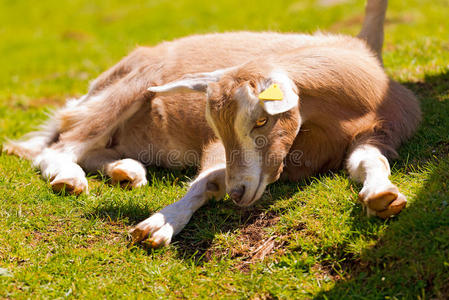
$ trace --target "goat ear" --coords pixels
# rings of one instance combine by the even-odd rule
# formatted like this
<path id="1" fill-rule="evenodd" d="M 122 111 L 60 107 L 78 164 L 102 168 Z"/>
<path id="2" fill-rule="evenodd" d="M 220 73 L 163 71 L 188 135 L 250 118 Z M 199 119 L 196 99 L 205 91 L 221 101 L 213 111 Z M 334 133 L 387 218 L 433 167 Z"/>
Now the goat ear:
<path id="1" fill-rule="evenodd" d="M 170 82 L 166 84 L 159 86 L 153 86 L 148 88 L 147 90 L 152 92 L 159 93 L 168 94 L 180 92 L 201 92 L 206 93 L 209 81 L 199 78 L 188 78 L 186 79 L 182 79 L 175 81 Z"/>
<path id="2" fill-rule="evenodd" d="M 221 69 L 211 72 L 203 73 L 187 74 L 182 78 L 178 80 L 170 82 L 160 86 L 153 86 L 148 88 L 148 90 L 153 92 L 160 93 L 165 93 L 188 92 L 201 92 L 206 93 L 207 89 L 209 83 L 219 81 L 224 74 L 236 68 L 235 66 L 230 68 Z"/>
<path id="3" fill-rule="evenodd" d="M 297 89 L 294 83 L 285 73 L 281 72 L 276 72 L 271 74 L 269 79 L 267 80 L 267 84 L 268 88 L 263 91 L 259 94 L 259 98 L 261 102 L 264 109 L 268 114 L 273 115 L 285 112 L 299 105 L 298 104 L 299 97 L 297 93 Z"/>

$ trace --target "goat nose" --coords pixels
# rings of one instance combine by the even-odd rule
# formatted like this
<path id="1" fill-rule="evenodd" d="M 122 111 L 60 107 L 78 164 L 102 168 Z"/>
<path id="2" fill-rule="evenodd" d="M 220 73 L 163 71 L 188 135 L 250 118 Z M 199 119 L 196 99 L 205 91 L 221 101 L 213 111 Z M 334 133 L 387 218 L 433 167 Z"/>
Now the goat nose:
<path id="1" fill-rule="evenodd" d="M 230 193 L 230 197 L 234 203 L 236 203 L 240 202 L 240 201 L 243 196 L 245 192 L 245 186 L 243 185 L 236 187 L 232 189 L 231 189 Z"/>

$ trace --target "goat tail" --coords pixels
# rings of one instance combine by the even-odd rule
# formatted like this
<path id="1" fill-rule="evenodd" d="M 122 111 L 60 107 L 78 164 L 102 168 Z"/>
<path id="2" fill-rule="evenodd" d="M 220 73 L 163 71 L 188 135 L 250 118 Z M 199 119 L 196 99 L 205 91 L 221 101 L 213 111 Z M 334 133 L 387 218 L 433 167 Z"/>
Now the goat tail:
<path id="1" fill-rule="evenodd" d="M 2 152 L 20 157 L 25 159 L 32 160 L 36 157 L 46 148 L 58 140 L 62 128 L 61 117 L 60 117 L 63 112 L 69 109 L 77 106 L 87 98 L 85 96 L 78 99 L 71 99 L 67 101 L 66 105 L 62 108 L 49 113 L 48 118 L 42 125 L 40 125 L 38 130 L 28 133 L 18 140 L 13 140 L 7 139 L 2 148 Z"/>
<path id="2" fill-rule="evenodd" d="M 375 53 L 382 63 L 382 50 L 384 38 L 384 24 L 386 12 L 388 4 L 388 0 L 367 0 L 365 11 L 365 16 L 361 31 L 360 32 L 357 37 L 361 39 L 365 40 L 368 45 Z"/>
<path id="3" fill-rule="evenodd" d="M 55 118 L 50 117 L 45 123 L 41 125 L 38 131 L 31 132 L 22 137 L 20 140 L 7 140 L 3 146 L 2 151 L 8 154 L 13 155 L 30 160 L 32 160 L 37 156 L 47 147 L 54 141 L 58 138 L 59 134 L 59 127 L 57 123 Z"/>

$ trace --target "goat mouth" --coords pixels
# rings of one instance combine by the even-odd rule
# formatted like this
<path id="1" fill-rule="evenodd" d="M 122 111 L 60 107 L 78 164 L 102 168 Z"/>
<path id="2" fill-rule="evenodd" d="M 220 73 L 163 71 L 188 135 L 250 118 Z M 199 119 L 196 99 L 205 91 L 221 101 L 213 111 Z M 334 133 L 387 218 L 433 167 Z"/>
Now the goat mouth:
<path id="1" fill-rule="evenodd" d="M 256 189 L 250 201 L 238 203 L 239 206 L 244 207 L 248 207 L 253 205 L 262 195 L 262 194 L 266 187 L 266 184 L 263 184 L 264 181 L 265 183 L 264 176 L 260 176 L 258 184 Z"/>

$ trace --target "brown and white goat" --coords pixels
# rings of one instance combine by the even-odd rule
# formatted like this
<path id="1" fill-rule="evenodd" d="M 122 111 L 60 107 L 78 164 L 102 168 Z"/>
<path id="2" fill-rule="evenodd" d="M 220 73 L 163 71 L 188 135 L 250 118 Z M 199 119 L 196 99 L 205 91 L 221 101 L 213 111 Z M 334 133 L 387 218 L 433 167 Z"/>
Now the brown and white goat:
<path id="1" fill-rule="evenodd" d="M 55 190 L 65 189 L 76 194 L 88 190 L 84 171 L 101 171 L 116 181 L 128 181 L 133 188 L 147 184 L 144 164 L 170 167 L 199 166 L 200 172 L 183 198 L 138 224 L 132 231 L 134 241 L 149 239 L 153 246 L 167 245 L 175 234 L 182 230 L 196 210 L 212 197 L 221 198 L 228 192 L 232 200 L 240 206 L 249 206 L 261 197 L 267 185 L 281 178 L 296 180 L 321 172 L 339 168 L 345 163 L 351 177 L 364 184 L 359 197 L 369 214 L 385 218 L 397 213 L 406 205 L 406 199 L 389 180 L 390 168 L 386 157 L 394 157 L 396 148 L 413 133 L 420 119 L 420 109 L 414 96 L 410 91 L 387 77 L 381 65 L 381 51 L 383 39 L 383 25 L 387 0 L 368 0 L 364 25 L 359 38 L 337 35 L 311 35 L 243 32 L 193 36 L 161 44 L 151 48 L 139 48 L 94 81 L 87 95 L 67 103 L 66 107 L 57 112 L 42 131 L 33 134 L 23 141 L 11 142 L 3 148 L 7 151 L 32 160 Z M 273 84 L 279 85 L 283 97 L 278 101 L 260 100 L 257 96 Z"/>

